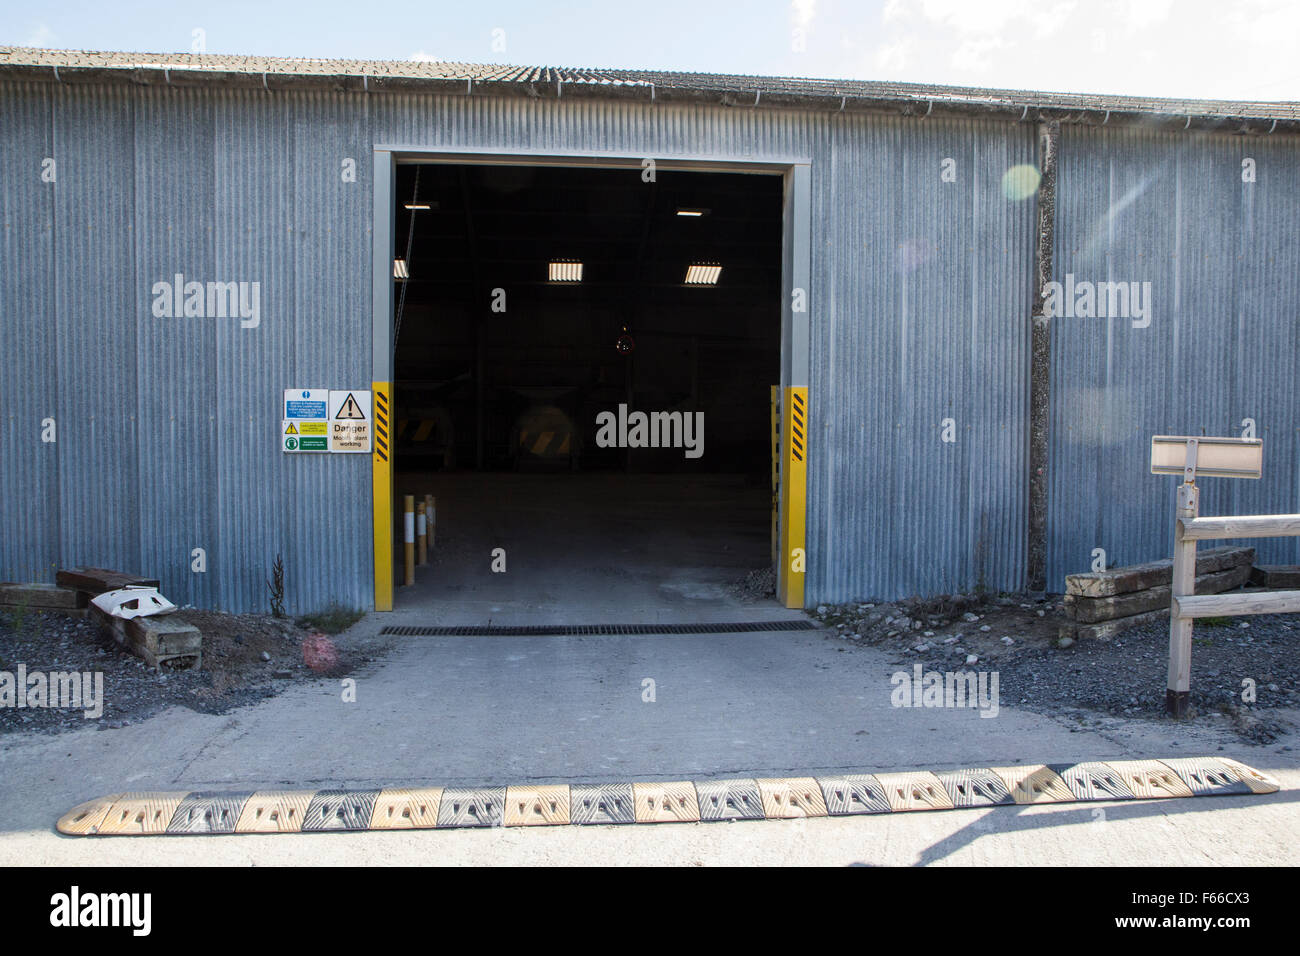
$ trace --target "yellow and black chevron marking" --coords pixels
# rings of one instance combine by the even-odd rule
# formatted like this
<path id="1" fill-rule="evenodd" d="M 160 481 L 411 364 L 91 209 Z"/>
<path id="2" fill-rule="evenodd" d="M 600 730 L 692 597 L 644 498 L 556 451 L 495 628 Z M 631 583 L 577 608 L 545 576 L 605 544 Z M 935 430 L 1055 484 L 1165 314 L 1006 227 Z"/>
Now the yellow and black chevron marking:
<path id="1" fill-rule="evenodd" d="M 782 411 L 782 436 L 785 442 L 780 508 L 781 563 L 778 567 L 778 597 L 787 608 L 802 608 L 804 604 L 806 562 L 807 400 L 807 386 L 787 387 Z"/>
<path id="2" fill-rule="evenodd" d="M 397 424 L 396 437 L 400 440 L 408 440 L 412 442 L 423 442 L 429 440 L 434 433 L 437 423 L 437 419 L 399 419 Z"/>
<path id="3" fill-rule="evenodd" d="M 360 790 L 221 792 L 128 792 L 95 799 L 77 806 L 58 820 L 56 829 L 70 836 L 265 833 L 727 821 L 742 819 L 786 819 L 1012 805 L 1274 793 L 1281 785 L 1266 774 L 1226 757 L 1197 757 L 1160 760 L 1094 762 L 953 770 L 847 774 L 834 776 L 580 785 L 536 785 L 484 788 L 392 788 Z"/>
<path id="4" fill-rule="evenodd" d="M 375 610 L 380 611 L 391 611 L 393 606 L 393 470 L 391 458 L 391 382 L 372 382 L 374 409 L 374 442 L 372 456 L 372 509 Z"/>
<path id="5" fill-rule="evenodd" d="M 791 388 L 790 393 L 791 425 L 790 432 L 791 454 L 794 461 L 803 462 L 806 456 L 806 388 Z"/>
<path id="6" fill-rule="evenodd" d="M 519 444 L 522 450 L 537 456 L 548 457 L 567 455 L 570 453 L 571 439 L 571 433 L 567 431 L 546 430 L 538 432 L 521 432 L 519 438 Z"/>

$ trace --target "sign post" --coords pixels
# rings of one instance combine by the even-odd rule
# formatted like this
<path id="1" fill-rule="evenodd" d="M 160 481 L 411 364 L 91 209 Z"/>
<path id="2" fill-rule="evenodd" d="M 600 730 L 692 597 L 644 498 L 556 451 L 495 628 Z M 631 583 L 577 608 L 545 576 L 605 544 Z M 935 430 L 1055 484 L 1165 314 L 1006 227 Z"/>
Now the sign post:
<path id="1" fill-rule="evenodd" d="M 1153 436 L 1150 471 L 1154 474 L 1182 474 L 1183 480 L 1177 491 L 1171 598 L 1171 609 L 1166 711 L 1170 716 L 1183 717 L 1189 707 L 1192 618 L 1179 613 L 1179 599 L 1194 595 L 1197 539 L 1185 532 L 1199 516 L 1199 490 L 1196 484 L 1197 475 L 1259 479 L 1262 473 L 1262 441 L 1255 439 L 1211 438 L 1183 436 Z"/>

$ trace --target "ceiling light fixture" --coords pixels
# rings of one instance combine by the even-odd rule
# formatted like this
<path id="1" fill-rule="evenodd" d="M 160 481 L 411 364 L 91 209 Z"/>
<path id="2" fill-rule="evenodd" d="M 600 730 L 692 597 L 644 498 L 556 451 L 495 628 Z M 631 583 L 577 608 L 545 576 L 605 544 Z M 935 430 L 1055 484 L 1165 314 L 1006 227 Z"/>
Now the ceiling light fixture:
<path id="1" fill-rule="evenodd" d="M 707 215 L 710 210 L 703 208 L 680 207 L 676 211 L 676 215 L 680 217 L 701 217 Z"/>
<path id="2" fill-rule="evenodd" d="M 409 278 L 409 272 L 408 265 L 405 259 L 399 258 L 395 258 L 393 266 L 393 277 L 396 279 L 404 280 Z"/>
<path id="3" fill-rule="evenodd" d="M 413 202 L 405 203 L 405 209 L 413 211 L 421 211 L 430 210 L 437 205 L 426 202 Z"/>
<path id="4" fill-rule="evenodd" d="M 684 282 L 689 285 L 717 285 L 722 267 L 718 264 L 691 264 L 687 270 Z"/>
<path id="5" fill-rule="evenodd" d="M 583 275 L 583 263 L 575 261 L 557 261 L 549 263 L 549 281 L 556 283 L 577 283 L 582 281 Z"/>

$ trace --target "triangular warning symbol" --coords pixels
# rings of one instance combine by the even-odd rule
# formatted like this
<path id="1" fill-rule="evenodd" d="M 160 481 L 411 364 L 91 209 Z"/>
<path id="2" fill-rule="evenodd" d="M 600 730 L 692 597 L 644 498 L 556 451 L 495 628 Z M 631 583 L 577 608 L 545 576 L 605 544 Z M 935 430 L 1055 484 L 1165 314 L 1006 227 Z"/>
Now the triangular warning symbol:
<path id="1" fill-rule="evenodd" d="M 295 426 L 291 421 L 287 427 L 285 431 L 285 435 L 297 435 L 298 431 Z"/>
<path id="2" fill-rule="evenodd" d="M 351 392 L 350 392 L 335 417 L 337 419 L 349 419 L 364 420 L 365 416 Z"/>

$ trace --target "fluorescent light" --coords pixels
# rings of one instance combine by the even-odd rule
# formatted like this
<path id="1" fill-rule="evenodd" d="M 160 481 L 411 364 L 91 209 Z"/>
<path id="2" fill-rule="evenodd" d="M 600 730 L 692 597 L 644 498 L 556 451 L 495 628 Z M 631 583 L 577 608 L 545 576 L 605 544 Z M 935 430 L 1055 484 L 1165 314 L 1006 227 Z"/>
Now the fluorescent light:
<path id="1" fill-rule="evenodd" d="M 709 210 L 702 208 L 689 208 L 683 207 L 676 210 L 676 215 L 683 217 L 701 217 L 708 214 Z"/>
<path id="2" fill-rule="evenodd" d="M 684 280 L 686 284 L 701 285 L 716 285 L 720 276 L 722 266 L 715 264 L 693 264 L 688 267 Z"/>
<path id="3" fill-rule="evenodd" d="M 409 278 L 409 270 L 406 260 L 399 258 L 395 258 L 393 266 L 393 274 L 394 278 L 403 280 Z"/>
<path id="4" fill-rule="evenodd" d="M 427 202 L 409 202 L 405 204 L 405 209 L 413 211 L 424 210 L 431 210 L 434 205 Z"/>
<path id="5" fill-rule="evenodd" d="M 574 283 L 581 282 L 583 277 L 583 263 L 571 261 L 559 261 L 549 263 L 549 282 L 565 282 Z"/>

